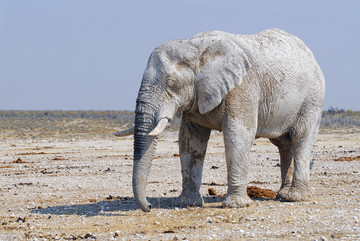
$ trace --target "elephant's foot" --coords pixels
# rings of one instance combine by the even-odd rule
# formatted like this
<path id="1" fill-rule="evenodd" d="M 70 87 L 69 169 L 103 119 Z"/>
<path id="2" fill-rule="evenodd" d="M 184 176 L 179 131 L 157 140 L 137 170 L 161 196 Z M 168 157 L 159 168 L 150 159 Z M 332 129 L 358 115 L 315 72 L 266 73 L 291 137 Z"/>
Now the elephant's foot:
<path id="1" fill-rule="evenodd" d="M 304 187 L 300 188 L 296 187 L 292 186 L 294 187 L 291 187 L 288 193 L 284 196 L 283 200 L 292 202 L 305 201 L 309 199 L 310 194 L 310 190 L 308 187 Z"/>
<path id="2" fill-rule="evenodd" d="M 278 192 L 276 196 L 276 199 L 283 200 L 285 200 L 285 198 L 288 193 L 290 189 L 291 185 L 284 185 L 286 186 L 282 186 Z"/>
<path id="3" fill-rule="evenodd" d="M 222 203 L 222 207 L 225 208 L 240 208 L 247 207 L 250 205 L 251 201 L 250 197 L 247 194 L 243 195 L 229 194 Z"/>
<path id="4" fill-rule="evenodd" d="M 190 206 L 190 207 L 199 206 L 197 207 L 202 207 L 203 205 L 203 200 L 200 194 L 195 195 L 183 194 L 181 195 L 175 199 L 175 206 L 178 207 L 182 208 Z"/>

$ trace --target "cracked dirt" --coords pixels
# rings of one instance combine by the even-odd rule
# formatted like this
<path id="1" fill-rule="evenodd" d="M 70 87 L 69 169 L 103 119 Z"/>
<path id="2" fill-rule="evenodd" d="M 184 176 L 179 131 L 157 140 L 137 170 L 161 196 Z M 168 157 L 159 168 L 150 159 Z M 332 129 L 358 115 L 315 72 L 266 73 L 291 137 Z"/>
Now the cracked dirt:
<path id="1" fill-rule="evenodd" d="M 309 201 L 296 203 L 288 202 L 281 202 L 270 197 L 252 197 L 253 201 L 249 207 L 238 209 L 223 209 L 219 207 L 226 191 L 226 169 L 224 155 L 224 146 L 221 133 L 213 131 L 205 160 L 201 192 L 206 205 L 202 208 L 179 208 L 173 206 L 173 199 L 181 193 L 181 177 L 177 143 L 177 132 L 167 131 L 160 137 L 147 188 L 147 196 L 153 207 L 151 213 L 145 213 L 136 208 L 131 187 L 132 159 L 132 137 L 123 138 L 87 136 L 75 137 L 68 139 L 39 138 L 0 137 L 0 240 L 39 240 L 43 239 L 60 240 L 92 239 L 105 240 L 214 240 L 265 239 L 302 240 L 337 239 L 354 240 L 360 238 L 359 210 L 360 206 L 360 161 L 360 129 L 348 128 L 346 129 L 326 129 L 321 131 L 313 151 L 314 164 L 311 173 L 311 187 L 312 195 Z M 256 191 L 268 189 L 276 192 L 280 185 L 279 155 L 276 148 L 267 139 L 257 139 L 251 151 L 252 164 L 249 185 L 259 187 Z M 214 192 L 209 196 L 209 188 Z"/>

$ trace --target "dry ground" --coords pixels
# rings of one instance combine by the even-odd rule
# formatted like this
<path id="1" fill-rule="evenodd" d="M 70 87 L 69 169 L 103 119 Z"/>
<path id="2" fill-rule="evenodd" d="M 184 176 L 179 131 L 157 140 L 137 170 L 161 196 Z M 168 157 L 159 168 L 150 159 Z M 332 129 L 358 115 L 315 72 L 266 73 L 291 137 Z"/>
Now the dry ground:
<path id="1" fill-rule="evenodd" d="M 76 239 L 121 240 L 229 240 L 249 239 L 258 240 L 264 239 L 301 240 L 337 239 L 354 240 L 360 238 L 359 218 L 360 214 L 360 129 L 322 129 L 313 152 L 314 165 L 311 174 L 312 195 L 311 200 L 299 203 L 283 202 L 272 199 L 254 198 L 250 207 L 239 209 L 223 209 L 219 207 L 222 197 L 208 196 L 208 189 L 212 188 L 219 194 L 226 194 L 226 169 L 224 155 L 224 146 L 221 133 L 213 132 L 206 157 L 201 192 L 206 203 L 204 208 L 177 208 L 172 205 L 173 199 L 181 193 L 181 177 L 177 143 L 177 133 L 169 131 L 161 136 L 151 172 L 147 189 L 147 197 L 154 207 L 150 213 L 145 213 L 137 209 L 132 196 L 131 180 L 132 164 L 132 138 L 122 138 L 79 135 L 74 134 L 72 138 L 56 138 L 49 136 L 34 138 L 36 132 L 30 137 L 22 138 L 18 136 L 0 135 L 0 240 L 30 240 L 53 239 L 72 240 Z M 252 168 L 249 180 L 249 185 L 278 191 L 280 183 L 279 156 L 275 147 L 267 139 L 258 139 L 251 150 Z"/>

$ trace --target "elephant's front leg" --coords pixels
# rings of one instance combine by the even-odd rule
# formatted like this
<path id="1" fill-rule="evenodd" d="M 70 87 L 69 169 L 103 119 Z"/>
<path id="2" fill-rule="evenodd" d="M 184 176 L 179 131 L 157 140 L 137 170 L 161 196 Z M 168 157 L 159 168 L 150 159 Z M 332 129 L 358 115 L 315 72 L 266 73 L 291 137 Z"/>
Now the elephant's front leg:
<path id="1" fill-rule="evenodd" d="M 227 167 L 228 177 L 228 190 L 226 199 L 223 202 L 223 207 L 229 207 L 233 208 L 240 207 L 245 207 L 249 205 L 251 201 L 247 193 L 248 174 L 249 164 L 249 155 L 250 149 L 254 140 L 254 136 L 251 131 L 244 127 L 230 124 L 230 126 L 224 130 L 224 136 L 226 156 Z"/>
<path id="2" fill-rule="evenodd" d="M 182 172 L 182 189 L 183 187 L 182 193 L 176 201 L 176 205 L 181 207 L 192 206 L 203 206 L 203 200 L 200 194 L 200 189 L 202 177 L 202 172 L 204 159 L 206 151 L 207 145 L 211 130 L 207 128 L 197 125 L 187 120 L 183 116 L 179 137 L 179 142 L 180 156 Z"/>

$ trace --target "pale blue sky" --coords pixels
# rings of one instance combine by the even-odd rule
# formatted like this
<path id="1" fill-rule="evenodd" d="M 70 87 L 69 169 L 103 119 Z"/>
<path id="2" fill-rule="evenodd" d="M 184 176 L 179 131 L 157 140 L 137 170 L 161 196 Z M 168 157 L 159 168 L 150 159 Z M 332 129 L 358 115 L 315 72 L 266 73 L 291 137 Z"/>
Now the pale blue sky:
<path id="1" fill-rule="evenodd" d="M 352 0 L 333 1 L 317 0 L 248 0 L 242 1 L 216 0 L 164 0 L 130 1 L 108 0 L 0 0 L 0 109 L 37 110 L 134 110 L 136 97 L 141 80 L 149 55 L 157 45 L 171 39 L 189 38 L 199 32 L 210 30 L 220 30 L 243 34 L 252 34 L 268 28 L 281 28 L 299 37 L 310 47 L 323 70 L 327 86 L 324 110 L 330 106 L 356 110 L 360 110 L 360 79 L 357 71 L 360 71 L 360 1 Z"/>

